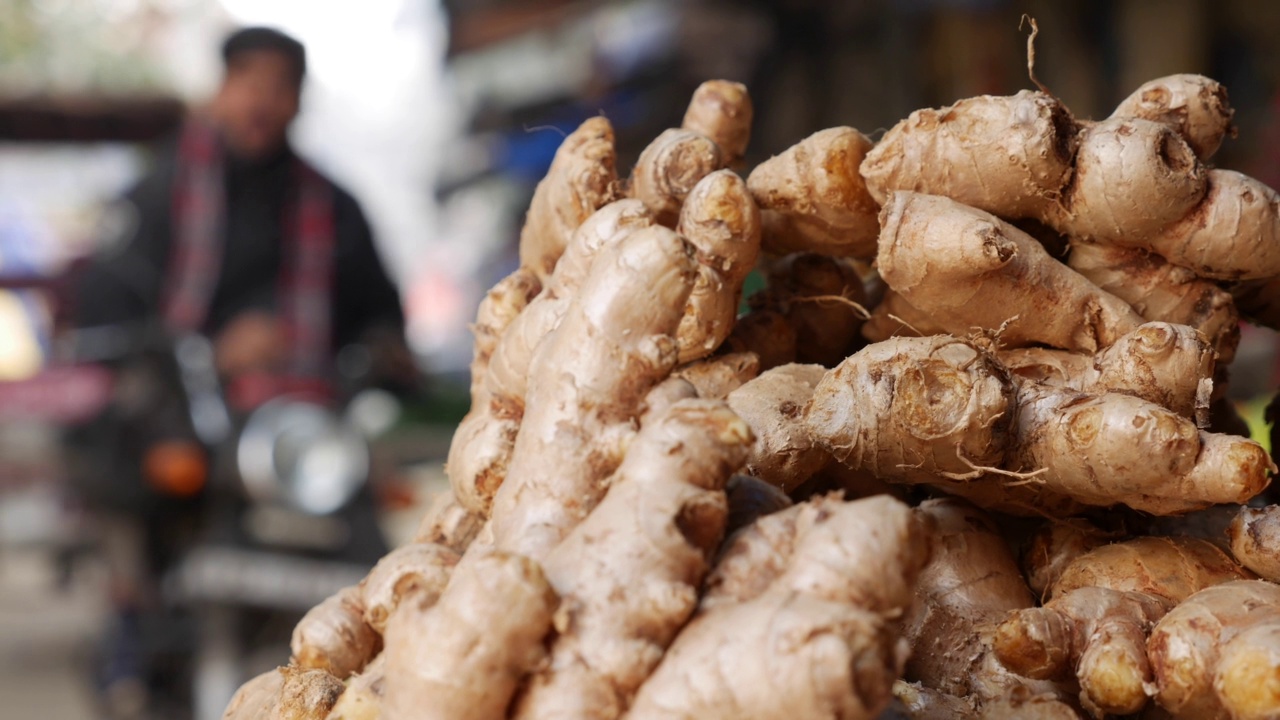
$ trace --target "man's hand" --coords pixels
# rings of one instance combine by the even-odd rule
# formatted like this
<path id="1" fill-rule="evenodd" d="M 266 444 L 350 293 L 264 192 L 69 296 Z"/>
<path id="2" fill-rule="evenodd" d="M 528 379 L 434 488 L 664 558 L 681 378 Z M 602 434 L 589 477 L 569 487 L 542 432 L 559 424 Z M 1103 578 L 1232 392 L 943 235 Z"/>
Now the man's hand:
<path id="1" fill-rule="evenodd" d="M 287 356 L 287 346 L 283 326 L 277 318 L 265 312 L 253 311 L 240 314 L 225 325 L 215 341 L 216 365 L 220 374 L 229 377 L 253 373 L 274 373 L 283 369 Z"/>
<path id="2" fill-rule="evenodd" d="M 422 389 L 422 375 L 406 342 L 403 333 L 398 330 L 387 327 L 379 327 L 367 330 L 362 339 L 370 354 L 370 376 L 374 384 L 387 388 L 399 393 L 412 394 Z"/>

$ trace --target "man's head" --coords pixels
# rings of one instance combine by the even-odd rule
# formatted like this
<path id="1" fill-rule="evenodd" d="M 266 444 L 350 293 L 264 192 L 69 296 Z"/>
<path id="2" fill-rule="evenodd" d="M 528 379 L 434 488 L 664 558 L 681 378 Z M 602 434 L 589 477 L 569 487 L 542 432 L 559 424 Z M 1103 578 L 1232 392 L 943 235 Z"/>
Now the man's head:
<path id="1" fill-rule="evenodd" d="M 213 103 L 213 114 L 231 153 L 244 159 L 256 159 L 271 155 L 285 144 L 287 128 L 298 112 L 300 91 L 306 65 L 305 50 L 299 42 L 281 32 L 267 28 L 255 27 L 236 31 L 225 40 L 222 49 L 225 71 L 223 80 Z"/>

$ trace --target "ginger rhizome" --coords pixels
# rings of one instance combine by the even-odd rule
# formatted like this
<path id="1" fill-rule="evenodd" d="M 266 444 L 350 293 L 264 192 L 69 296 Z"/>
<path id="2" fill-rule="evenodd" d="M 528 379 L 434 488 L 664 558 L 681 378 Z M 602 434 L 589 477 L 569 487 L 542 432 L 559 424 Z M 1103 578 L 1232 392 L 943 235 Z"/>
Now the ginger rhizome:
<path id="1" fill-rule="evenodd" d="M 873 143 L 854 128 L 843 127 L 820 131 L 758 166 L 748 178 L 748 187 L 763 213 L 764 230 L 763 241 L 765 250 L 778 255 L 797 252 L 864 258 L 875 256 L 878 203 L 868 192 L 859 168 Z"/>
<path id="2" fill-rule="evenodd" d="M 386 638 L 386 671 L 382 716 L 385 720 L 501 718 L 524 675 L 542 662 L 545 652 L 542 641 L 550 628 L 559 601 L 538 564 L 526 557 L 498 551 L 471 553 L 459 563 L 447 587 L 435 603 L 420 603 L 412 595 L 398 606 L 388 622 Z"/>
<path id="3" fill-rule="evenodd" d="M 593 212 L 616 198 L 618 189 L 613 127 L 604 117 L 596 117 L 587 120 L 563 141 L 557 152 L 547 175 L 539 184 L 530 205 L 520 239 L 521 264 L 541 279 L 548 277 L 569 242 L 571 235 Z"/>
<path id="4" fill-rule="evenodd" d="M 1280 582 L 1280 506 L 1270 505 L 1262 508 L 1242 507 L 1228 528 L 1231 552 L 1241 564 L 1264 579 L 1274 582 Z"/>
<path id="5" fill-rule="evenodd" d="M 725 167 L 736 168 L 741 161 L 749 143 L 754 110 L 747 88 L 743 84 L 722 80 L 711 80 L 701 84 L 695 91 L 683 119 L 682 127 L 711 139 L 718 147 Z"/>
<path id="6" fill-rule="evenodd" d="M 883 205 L 896 190 L 945 195 L 967 205 L 1010 219 L 1042 217 L 1061 200 L 1062 192 L 1070 178 L 1077 145 L 1076 123 L 1061 102 L 1043 93 L 1023 91 L 1011 97 L 984 96 L 963 100 L 948 108 L 918 110 L 888 131 L 867 157 L 860 168 L 870 194 Z"/>
<path id="7" fill-rule="evenodd" d="M 1251 577 L 1221 550 L 1206 541 L 1193 538 L 1146 537 L 1098 547 L 1071 560 L 1048 589 L 1049 601 L 1042 607 L 1012 611 L 996 632 L 995 653 L 1005 667 L 1016 673 L 1041 680 L 1079 680 L 1081 704 L 1095 716 L 1137 713 L 1146 706 L 1153 681 L 1153 670 L 1146 646 L 1150 630 L 1171 608 L 1207 587 Z"/>
<path id="8" fill-rule="evenodd" d="M 1141 324 L 1141 318 L 1122 300 L 1103 291 L 1050 256 L 1039 243 L 1020 230 L 990 214 L 944 197 L 898 191 L 887 198 L 881 216 L 881 235 L 877 265 L 884 280 L 907 301 L 952 333 L 963 334 L 975 326 L 994 330 L 1002 327 L 1000 338 L 1007 347 L 1036 343 L 1081 352 L 1094 352 L 1109 345 Z M 980 300 L 984 297 L 999 297 L 1000 301 Z"/>
<path id="9" fill-rule="evenodd" d="M 1235 132 L 1230 123 L 1235 112 L 1229 105 L 1225 88 L 1219 83 L 1207 77 L 1191 74 L 1178 74 L 1153 80 L 1143 84 L 1117 106 L 1112 117 L 1129 117 L 1145 119 L 1166 125 L 1182 137 L 1201 160 L 1208 160 L 1217 150 L 1226 136 Z"/>
<path id="10" fill-rule="evenodd" d="M 996 627 L 1009 611 L 1032 607 L 1034 600 L 1008 547 L 987 515 L 960 500 L 927 500 L 916 510 L 936 527 L 935 550 L 916 584 L 917 601 L 906 621 L 905 636 L 913 649 L 905 677 L 938 692 L 967 700 L 977 708 L 1015 693 L 1056 696 L 1061 691 L 1051 683 L 1026 681 L 1008 672 L 993 655 L 993 638 Z"/>
<path id="11" fill-rule="evenodd" d="M 727 399 L 730 407 L 752 428 L 756 439 L 744 467 L 746 472 L 785 491 L 793 490 L 818 473 L 832 461 L 831 456 L 811 439 L 803 423 L 803 411 L 813 394 L 814 389 L 827 371 L 819 365 L 788 364 L 769 370 L 730 393 Z"/>
<path id="12" fill-rule="evenodd" d="M 309 611 L 296 626 L 291 640 L 292 660 L 297 667 L 323 670 L 343 680 L 363 668 L 381 650 L 381 636 L 365 619 L 365 606 L 361 587 L 353 586 L 342 589 Z"/>
<path id="13" fill-rule="evenodd" d="M 1197 331 L 1189 326 L 1164 323 L 1146 323 L 1092 356 L 1040 348 L 1014 349 L 998 353 L 999 360 L 1015 375 L 1043 384 L 1073 389 L 1082 392 L 1111 392 L 1130 395 L 1164 407 L 1186 417 L 1197 419 L 1202 426 L 1206 421 L 1215 363 L 1213 349 Z"/>
<path id="14" fill-rule="evenodd" d="M 1211 587 L 1194 594 L 1165 615 L 1155 627 L 1147 644 L 1155 681 L 1155 699 L 1174 718 L 1253 720 L 1280 716 L 1280 680 L 1275 673 L 1280 661 L 1275 645 L 1280 633 L 1280 586 L 1259 580 L 1242 580 Z"/>
<path id="15" fill-rule="evenodd" d="M 690 130 L 670 129 L 658 136 L 641 154 L 633 171 L 630 183 L 630 195 L 642 201 L 660 223 L 670 226 L 674 224 L 684 200 L 701 179 L 721 166 L 720 148 L 711 139 Z"/>
<path id="16" fill-rule="evenodd" d="M 746 165 L 753 107 L 744 85 L 710 80 L 695 91 L 681 123 L 645 144 L 592 117 L 566 138 L 534 193 L 520 237 L 519 266 L 485 295 L 475 315 L 469 411 L 456 430 L 445 467 L 451 488 L 436 497 L 412 538 L 297 623 L 290 665 L 247 682 L 228 709 L 228 718 L 611 720 L 661 718 L 875 718 L 1280 717 L 1276 640 L 1280 634 L 1280 513 L 1259 503 L 1275 466 L 1232 409 L 1225 382 L 1241 336 L 1240 320 L 1280 327 L 1280 195 L 1251 177 L 1206 164 L 1234 129 L 1224 87 L 1198 75 L 1173 75 L 1144 84 L 1102 121 L 1079 120 L 1046 90 L 964 99 L 947 108 L 916 111 L 876 141 L 847 126 L 817 131 L 753 168 Z M 764 288 L 744 300 L 754 272 Z"/>
<path id="17" fill-rule="evenodd" d="M 727 169 L 707 175 L 693 187 L 680 211 L 677 232 L 694 247 L 698 263 L 698 273 L 678 333 L 680 362 L 685 363 L 706 357 L 722 344 L 733 329 L 745 279 L 756 262 L 760 247 L 760 215 L 742 179 Z"/>
<path id="18" fill-rule="evenodd" d="M 629 449 L 625 461 L 610 480 L 608 494 L 587 518 L 545 560 L 549 580 L 562 598 L 548 664 L 532 676 L 511 717 L 525 720 L 540 718 L 618 718 L 697 605 L 697 591 L 723 534 L 728 510 L 723 488 L 733 470 L 741 465 L 752 439 L 750 428 L 720 401 L 678 400 L 667 412 L 647 423 Z M 645 577 L 644 584 L 636 585 L 636 577 Z"/>
<path id="19" fill-rule="evenodd" d="M 737 718 L 762 720 L 782 717 L 871 719 L 888 702 L 892 685 L 906 658 L 906 649 L 897 638 L 902 616 L 912 601 L 910 587 L 928 555 L 928 531 L 905 505 L 884 497 L 846 503 L 820 499 L 821 511 L 802 516 L 810 522 L 795 525 L 791 557 L 780 574 L 750 593 L 707 607 L 681 632 L 652 676 L 642 685 L 628 718 L 640 720 L 685 718 L 689 720 L 727 713 Z"/>
<path id="20" fill-rule="evenodd" d="M 996 358 L 970 343 L 946 335 L 921 338 L 896 338 L 870 346 L 849 358 L 820 382 L 805 413 L 810 434 L 840 461 L 892 482 L 932 485 L 988 505 L 971 493 L 1018 477 L 1035 479 L 1007 494 L 999 510 L 1023 502 L 1044 510 L 1067 510 L 1071 502 L 1105 507 L 1119 503 L 1154 514 L 1179 514 L 1218 503 L 1242 503 L 1268 486 L 1271 461 L 1260 445 L 1247 439 L 1201 431 L 1192 419 L 1137 397 L 1114 392 L 1085 392 L 1028 380 L 1015 382 Z M 1133 447 L 1150 448 L 1152 455 L 1133 453 Z M 1139 377 L 1145 373 L 1132 366 L 1125 373 Z"/>
<path id="21" fill-rule="evenodd" d="M 232 699 L 223 716 L 223 720 L 325 720 L 344 692 L 344 684 L 324 670 L 287 666 L 264 673 L 245 683 Z"/>
<path id="22" fill-rule="evenodd" d="M 1225 365 L 1232 361 L 1239 339 L 1239 316 L 1231 294 L 1210 280 L 1202 279 L 1190 270 L 1169 263 L 1156 254 L 1138 249 L 1091 243 L 1077 243 L 1071 247 L 1068 265 L 1101 289 L 1127 302 L 1145 319 L 1189 326 L 1199 331 L 1210 341 L 1217 353 L 1217 361 Z"/>

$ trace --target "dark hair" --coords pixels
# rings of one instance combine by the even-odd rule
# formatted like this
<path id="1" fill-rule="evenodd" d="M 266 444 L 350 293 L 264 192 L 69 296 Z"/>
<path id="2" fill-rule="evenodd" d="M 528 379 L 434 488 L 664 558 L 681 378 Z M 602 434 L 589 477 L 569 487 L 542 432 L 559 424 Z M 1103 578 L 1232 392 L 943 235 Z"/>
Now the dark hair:
<path id="1" fill-rule="evenodd" d="M 248 52 L 267 51 L 279 53 L 288 59 L 294 67 L 296 80 L 300 86 L 306 71 L 306 54 L 304 46 L 294 38 L 280 31 L 266 27 L 249 27 L 235 31 L 226 38 L 222 45 L 222 55 L 224 66 L 228 68 L 236 58 Z"/>

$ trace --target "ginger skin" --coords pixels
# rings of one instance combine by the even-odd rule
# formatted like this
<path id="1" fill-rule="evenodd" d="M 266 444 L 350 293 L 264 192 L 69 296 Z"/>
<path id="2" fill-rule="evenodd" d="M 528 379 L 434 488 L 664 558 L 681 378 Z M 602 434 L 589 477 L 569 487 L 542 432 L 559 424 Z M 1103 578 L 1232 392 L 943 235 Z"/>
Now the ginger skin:
<path id="1" fill-rule="evenodd" d="M 528 268 L 542 281 L 549 277 L 575 230 L 594 212 L 616 198 L 618 185 L 613 127 L 604 117 L 591 117 L 567 137 L 557 151 L 547 175 L 537 186 L 522 229 L 519 247 L 521 266 Z"/>
<path id="2" fill-rule="evenodd" d="M 686 399 L 677 402 L 659 416 L 647 421 L 609 484 L 609 492 L 592 513 L 549 555 L 545 565 L 549 580 L 563 599 L 556 617 L 557 638 L 551 647 L 548 665 L 531 677 L 511 716 L 518 720 L 569 718 L 605 720 L 622 716 L 638 688 L 698 604 L 697 590 L 708 569 L 710 556 L 722 538 L 728 511 L 723 488 L 731 473 L 742 463 L 752 439 L 750 428 L 721 401 Z M 634 584 L 637 577 L 646 578 L 642 587 Z"/>
<path id="3" fill-rule="evenodd" d="M 906 301 L 952 333 L 965 334 L 975 327 L 1000 331 L 1000 340 L 1007 348 L 1036 343 L 1089 354 L 1112 344 L 1122 335 L 1135 329 L 1143 322 L 1127 303 L 1105 292 L 1048 255 L 1044 248 L 1027 234 L 992 215 L 943 197 L 897 192 L 887 200 L 881 215 L 881 236 L 877 265 L 884 280 Z M 1001 302 L 980 299 L 1001 296 Z"/>
<path id="4" fill-rule="evenodd" d="M 703 718 L 727 714 L 747 720 L 787 717 L 802 720 L 837 717 L 858 720 L 874 718 L 889 701 L 891 689 L 906 657 L 897 639 L 898 624 L 911 599 L 910 587 L 929 553 L 928 530 L 905 505 L 884 496 L 848 503 L 823 500 L 824 508 L 811 525 L 797 529 L 795 551 L 785 570 L 756 597 L 739 602 L 724 602 L 698 615 L 682 632 L 638 694 L 628 718 L 638 720 Z"/>
<path id="5" fill-rule="evenodd" d="M 837 127 L 815 133 L 782 153 L 758 165 L 748 178 L 748 187 L 763 213 L 763 249 L 775 255 L 804 252 L 845 257 L 870 258 L 875 255 L 878 228 L 876 217 L 879 206 L 869 193 L 858 168 L 873 145 L 867 137 L 853 128 Z"/>

